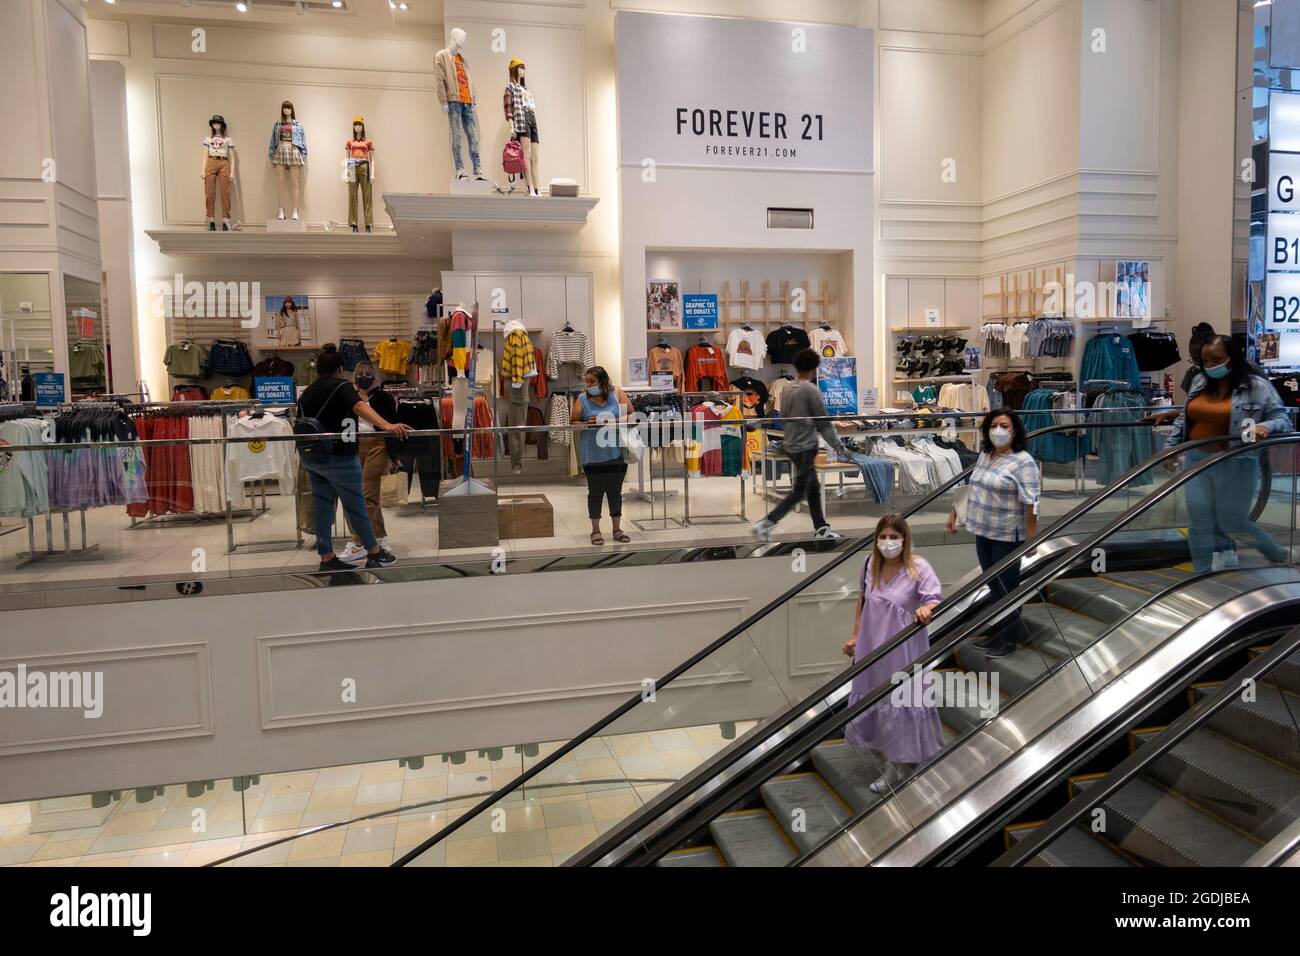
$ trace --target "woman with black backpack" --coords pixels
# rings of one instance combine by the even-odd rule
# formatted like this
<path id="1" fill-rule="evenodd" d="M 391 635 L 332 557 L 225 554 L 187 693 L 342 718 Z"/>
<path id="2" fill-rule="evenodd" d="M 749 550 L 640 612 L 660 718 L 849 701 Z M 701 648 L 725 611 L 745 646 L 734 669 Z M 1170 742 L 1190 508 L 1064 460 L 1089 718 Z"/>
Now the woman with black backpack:
<path id="1" fill-rule="evenodd" d="M 313 522 L 321 571 L 353 571 L 353 567 L 339 559 L 333 548 L 332 534 L 336 503 L 341 500 L 346 515 L 367 553 L 365 568 L 387 567 L 396 562 L 396 556 L 378 544 L 366 509 L 358 451 L 358 420 L 367 421 L 377 429 L 404 440 L 412 430 L 407 425 L 389 422 L 379 415 L 342 374 L 343 359 L 336 346 L 332 343 L 324 346 L 317 359 L 317 380 L 304 391 L 298 402 L 298 422 L 294 431 L 301 435 L 343 433 L 345 438 L 300 442 L 299 446 L 303 464 L 310 477 L 313 494 Z"/>

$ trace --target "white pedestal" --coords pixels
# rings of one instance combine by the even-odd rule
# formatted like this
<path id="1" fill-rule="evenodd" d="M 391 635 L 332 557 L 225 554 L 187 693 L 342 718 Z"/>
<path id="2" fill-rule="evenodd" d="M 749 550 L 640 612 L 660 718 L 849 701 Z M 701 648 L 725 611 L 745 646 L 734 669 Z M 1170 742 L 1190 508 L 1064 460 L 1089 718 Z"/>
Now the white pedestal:
<path id="1" fill-rule="evenodd" d="M 495 195 L 495 184 L 490 181 L 480 181 L 472 179 L 462 180 L 453 179 L 450 186 L 450 194 L 456 196 L 466 195 L 483 196 Z"/>
<path id="2" fill-rule="evenodd" d="M 268 233 L 305 233 L 307 230 L 306 224 L 302 219 L 294 220 L 287 217 L 283 220 L 273 218 L 266 220 L 266 229 Z"/>

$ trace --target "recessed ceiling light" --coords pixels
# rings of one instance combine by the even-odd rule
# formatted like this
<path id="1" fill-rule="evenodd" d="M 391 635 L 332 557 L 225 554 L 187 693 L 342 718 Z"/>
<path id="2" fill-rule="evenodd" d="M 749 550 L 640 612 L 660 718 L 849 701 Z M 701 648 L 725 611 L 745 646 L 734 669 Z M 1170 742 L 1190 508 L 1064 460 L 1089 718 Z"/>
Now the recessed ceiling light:
<path id="1" fill-rule="evenodd" d="M 342 0 L 331 0 L 331 5 L 336 9 L 341 8 L 343 5 Z"/>
<path id="2" fill-rule="evenodd" d="M 238 0 L 235 5 L 236 10 L 241 13 L 246 13 L 248 9 L 248 4 L 243 0 Z"/>

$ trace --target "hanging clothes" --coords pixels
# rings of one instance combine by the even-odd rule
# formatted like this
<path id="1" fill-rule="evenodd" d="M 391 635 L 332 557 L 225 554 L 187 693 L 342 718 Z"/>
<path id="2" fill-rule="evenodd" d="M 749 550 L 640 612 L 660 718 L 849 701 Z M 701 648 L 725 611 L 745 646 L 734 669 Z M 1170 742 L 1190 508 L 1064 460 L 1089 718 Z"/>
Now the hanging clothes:
<path id="1" fill-rule="evenodd" d="M 273 415 L 255 413 L 230 422 L 228 436 L 241 442 L 227 445 L 226 476 L 227 498 L 241 507 L 246 500 L 244 486 L 247 482 L 271 479 L 277 481 L 281 495 L 292 495 L 295 486 L 298 458 L 292 441 L 267 441 L 266 438 L 290 436 L 294 433 L 288 421 Z"/>
<path id="2" fill-rule="evenodd" d="M 1134 348 L 1127 338 L 1116 333 L 1102 333 L 1089 340 L 1085 347 L 1080 375 L 1081 380 L 1085 383 L 1094 379 L 1124 381 L 1134 390 L 1140 389 L 1140 372 Z"/>
<path id="3" fill-rule="evenodd" d="M 711 344 L 697 344 L 689 349 L 686 355 L 685 382 L 685 391 L 690 392 L 715 390 L 726 387 L 728 378 L 722 350 Z"/>
<path id="4" fill-rule="evenodd" d="M 1141 427 L 1095 428 L 1093 440 L 1097 450 L 1098 462 L 1096 477 L 1099 484 L 1106 485 L 1151 458 L 1154 453 L 1153 429 Z M 1091 417 L 1089 422 L 1135 424 L 1145 413 L 1136 410 L 1146 403 L 1139 392 L 1107 389 L 1098 393 L 1093 408 L 1111 410 Z M 1132 484 L 1149 485 L 1155 481 L 1152 471 L 1148 468 Z"/>
<path id="5" fill-rule="evenodd" d="M 568 331 L 560 330 L 553 334 L 547 353 L 546 364 L 546 372 L 549 377 L 557 378 L 563 365 L 578 365 L 577 371 L 579 375 L 585 373 L 586 369 L 595 365 L 593 354 L 587 337 L 584 333 L 574 330 Z"/>
<path id="6" fill-rule="evenodd" d="M 55 450 L 49 453 L 47 462 L 49 507 L 55 511 L 70 511 L 102 506 L 131 504 L 146 500 L 145 464 L 137 447 L 112 447 L 57 450 L 59 444 L 110 442 L 133 442 L 139 439 L 138 432 L 120 406 L 107 407 L 96 403 L 84 403 L 54 417 Z"/>
<path id="7" fill-rule="evenodd" d="M 50 510 L 47 453 L 35 451 L 9 452 L 0 450 L 0 516 L 26 518 L 46 513 Z M 44 420 L 36 418 L 18 418 L 0 422 L 0 446 L 44 445 Z"/>
<path id="8" fill-rule="evenodd" d="M 1056 357 L 1064 357 L 1070 355 L 1073 347 L 1075 333 L 1073 323 L 1062 317 L 1039 316 L 1029 324 L 1027 354 L 1029 358 Z"/>

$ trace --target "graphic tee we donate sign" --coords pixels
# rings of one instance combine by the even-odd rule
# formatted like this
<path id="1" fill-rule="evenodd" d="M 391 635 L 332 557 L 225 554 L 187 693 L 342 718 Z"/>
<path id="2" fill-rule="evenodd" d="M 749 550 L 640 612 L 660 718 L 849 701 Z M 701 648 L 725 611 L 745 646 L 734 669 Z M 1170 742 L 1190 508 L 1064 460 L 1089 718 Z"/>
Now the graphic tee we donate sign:
<path id="1" fill-rule="evenodd" d="M 650 160 L 656 165 L 869 173 L 872 155 L 873 31 L 847 27 L 655 14 L 621 11 L 615 16 L 621 164 L 639 166 Z"/>

